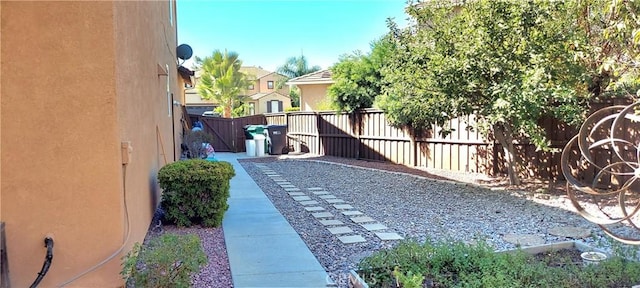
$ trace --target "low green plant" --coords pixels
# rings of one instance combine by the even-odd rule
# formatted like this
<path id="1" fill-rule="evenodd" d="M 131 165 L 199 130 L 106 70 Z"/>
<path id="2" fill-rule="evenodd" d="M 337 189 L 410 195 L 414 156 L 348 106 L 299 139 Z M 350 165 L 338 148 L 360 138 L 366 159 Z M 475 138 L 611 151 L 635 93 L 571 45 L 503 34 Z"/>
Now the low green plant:
<path id="1" fill-rule="evenodd" d="M 200 238 L 195 235 L 164 234 L 151 240 L 148 245 L 143 246 L 138 243 L 134 245 L 133 249 L 122 258 L 122 269 L 120 273 L 126 282 L 128 287 L 156 287 L 160 288 L 169 287 L 190 287 L 190 276 L 194 273 L 200 270 L 203 265 L 207 263 L 207 257 L 201 246 Z"/>
<path id="2" fill-rule="evenodd" d="M 580 263 L 573 263 L 570 258 L 554 254 L 547 255 L 547 261 L 539 261 L 534 257 L 521 251 L 510 253 L 495 253 L 492 248 L 483 241 L 472 245 L 454 241 L 427 242 L 403 241 L 391 249 L 379 251 L 361 261 L 358 267 L 360 276 L 372 287 L 396 287 L 397 282 L 405 287 L 421 287 L 426 280 L 435 287 L 607 287 L 630 287 L 640 282 L 640 263 L 619 256 L 615 256 L 599 264 L 585 267 Z"/>
<path id="3" fill-rule="evenodd" d="M 409 270 L 406 274 L 402 272 L 397 268 L 399 267 L 395 267 L 393 274 L 396 278 L 396 282 L 405 288 L 419 288 L 423 287 L 423 282 L 425 278 L 423 275 L 417 274 L 413 274 L 413 272 Z"/>
<path id="4" fill-rule="evenodd" d="M 227 200 L 229 196 L 230 180 L 236 174 L 231 163 L 221 161 L 215 162 L 198 159 L 190 159 L 165 165 L 158 173 L 159 186 L 163 189 L 161 205 L 165 212 L 166 220 L 179 226 L 191 226 L 195 224 L 201 224 L 206 227 L 217 227 L 221 225 L 224 214 L 228 207 Z"/>
<path id="5" fill-rule="evenodd" d="M 300 111 L 300 107 L 288 107 L 283 110 L 286 112 L 293 112 Z"/>

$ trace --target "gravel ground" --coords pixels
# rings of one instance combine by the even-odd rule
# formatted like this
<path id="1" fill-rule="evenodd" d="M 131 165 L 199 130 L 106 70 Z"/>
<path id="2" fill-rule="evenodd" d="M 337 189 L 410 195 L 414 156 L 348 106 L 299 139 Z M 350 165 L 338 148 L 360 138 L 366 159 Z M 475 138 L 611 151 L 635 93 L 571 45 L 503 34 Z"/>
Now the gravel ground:
<path id="1" fill-rule="evenodd" d="M 508 234 L 528 234 L 540 236 L 548 243 L 574 239 L 554 236 L 547 233 L 547 229 L 562 226 L 582 227 L 592 231 L 592 237 L 583 239 L 585 243 L 593 245 L 603 243 L 603 233 L 593 224 L 574 213 L 570 201 L 561 195 L 545 194 L 541 196 L 540 191 L 505 190 L 499 185 L 500 179 L 489 179 L 483 175 L 445 171 L 434 171 L 412 169 L 405 166 L 323 156 L 310 159 L 299 159 L 295 156 L 241 160 L 242 165 L 299 234 L 339 287 L 347 287 L 347 274 L 350 269 L 354 269 L 361 258 L 381 249 L 394 245 L 398 241 L 381 241 L 372 233 L 355 224 L 348 218 L 313 194 L 307 193 L 329 212 L 367 240 L 363 243 L 343 244 L 279 186 L 256 167 L 252 162 L 261 162 L 273 169 L 298 188 L 321 187 L 365 214 L 377 220 L 390 228 L 387 232 L 396 232 L 406 239 L 424 240 L 428 238 L 439 240 L 458 240 L 468 242 L 483 239 L 498 249 L 516 248 L 514 244 L 504 241 L 503 237 Z M 482 183 L 495 188 L 487 189 L 464 183 Z M 418 175 L 438 179 L 455 181 L 436 181 L 413 176 Z M 367 167 L 363 169 L 346 166 L 343 164 Z M 397 173 L 389 173 L 374 169 L 380 169 Z M 551 187 L 548 183 L 544 187 Z"/>
<path id="2" fill-rule="evenodd" d="M 153 224 L 145 239 L 145 242 L 164 233 L 174 233 L 183 235 L 190 234 L 195 234 L 200 237 L 202 246 L 208 258 L 208 264 L 204 266 L 200 272 L 192 277 L 192 287 L 196 288 L 223 287 L 233 287 L 231 273 L 224 238 L 224 233 L 222 227 L 214 228 L 203 228 L 196 226 L 188 228 L 181 228 L 171 225 L 167 225 L 163 226 L 161 232 Z"/>
<path id="3" fill-rule="evenodd" d="M 366 238 L 366 243 L 343 244 L 295 201 L 279 186 L 257 168 L 253 163 L 264 163 L 299 188 L 322 187 L 366 214 L 390 228 L 387 232 L 396 232 L 408 239 L 452 239 L 464 241 L 485 240 L 497 249 L 515 248 L 513 244 L 505 242 L 502 237 L 507 234 L 531 234 L 540 236 L 548 243 L 573 239 L 548 235 L 547 229 L 559 226 L 573 226 L 591 229 L 593 237 L 582 240 L 587 244 L 599 246 L 606 242 L 600 229 L 575 214 L 574 210 L 566 196 L 562 183 L 548 183 L 529 181 L 518 187 L 509 187 L 504 179 L 489 178 L 485 175 L 437 170 L 416 169 L 394 164 L 324 156 L 296 155 L 285 155 L 278 157 L 254 158 L 240 161 L 242 165 L 299 234 L 339 287 L 347 287 L 347 272 L 355 268 L 360 259 L 378 250 L 392 246 L 398 241 L 381 241 L 373 234 L 356 225 L 331 206 L 314 195 L 309 195 L 356 232 Z M 222 228 L 180 228 L 165 225 L 160 233 L 153 224 L 147 235 L 147 240 L 163 233 L 198 234 L 210 262 L 192 280 L 193 287 L 232 287 L 232 281 Z"/>

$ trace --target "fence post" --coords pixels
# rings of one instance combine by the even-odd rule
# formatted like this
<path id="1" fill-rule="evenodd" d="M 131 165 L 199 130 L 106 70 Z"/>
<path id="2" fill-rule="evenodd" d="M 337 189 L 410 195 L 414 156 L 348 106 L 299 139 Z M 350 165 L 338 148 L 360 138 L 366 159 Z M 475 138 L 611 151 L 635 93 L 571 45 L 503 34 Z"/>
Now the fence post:
<path id="1" fill-rule="evenodd" d="M 415 138 L 415 129 L 411 128 L 407 128 L 409 132 L 410 148 L 410 162 L 413 168 L 417 166 L 417 150 Z"/>
<path id="2" fill-rule="evenodd" d="M 356 159 L 361 159 L 360 155 L 361 155 L 360 151 L 362 146 L 362 141 L 361 137 L 362 131 L 361 132 L 362 121 L 362 117 L 363 111 L 359 110 L 355 112 L 355 119 L 354 119 L 356 142 Z"/>

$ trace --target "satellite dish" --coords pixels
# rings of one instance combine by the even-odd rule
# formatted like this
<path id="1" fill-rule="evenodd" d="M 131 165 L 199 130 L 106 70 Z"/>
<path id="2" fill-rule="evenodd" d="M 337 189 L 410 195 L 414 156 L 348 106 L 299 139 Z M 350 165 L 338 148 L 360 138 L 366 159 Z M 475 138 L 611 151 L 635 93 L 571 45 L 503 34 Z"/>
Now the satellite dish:
<path id="1" fill-rule="evenodd" d="M 185 44 L 180 44 L 176 49 L 176 53 L 178 58 L 182 60 L 187 60 L 192 57 L 193 53 L 193 51 L 191 47 L 189 45 Z"/>

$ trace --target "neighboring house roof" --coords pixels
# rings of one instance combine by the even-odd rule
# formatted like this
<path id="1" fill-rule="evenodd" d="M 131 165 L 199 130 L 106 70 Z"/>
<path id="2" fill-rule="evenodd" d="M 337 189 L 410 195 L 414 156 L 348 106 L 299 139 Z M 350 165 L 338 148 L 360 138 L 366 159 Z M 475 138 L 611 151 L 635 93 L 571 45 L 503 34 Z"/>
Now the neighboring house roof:
<path id="1" fill-rule="evenodd" d="M 289 96 L 281 94 L 277 92 L 271 92 L 269 93 L 258 93 L 248 96 L 253 100 L 258 100 L 266 96 L 272 95 L 275 94 L 286 98 L 290 98 Z"/>
<path id="2" fill-rule="evenodd" d="M 192 77 L 194 77 L 195 73 L 195 72 L 183 66 L 180 66 L 177 68 L 178 72 L 178 73 L 185 82 L 191 85 L 193 85 Z"/>
<path id="3" fill-rule="evenodd" d="M 336 82 L 331 78 L 331 72 L 328 68 L 311 73 L 294 78 L 286 82 L 286 84 L 291 85 L 314 84 L 332 84 Z"/>
<path id="4" fill-rule="evenodd" d="M 262 69 L 261 67 L 249 66 L 244 66 L 240 68 L 240 72 L 253 76 L 255 76 L 255 80 L 259 79 L 270 74 L 275 73 Z"/>

